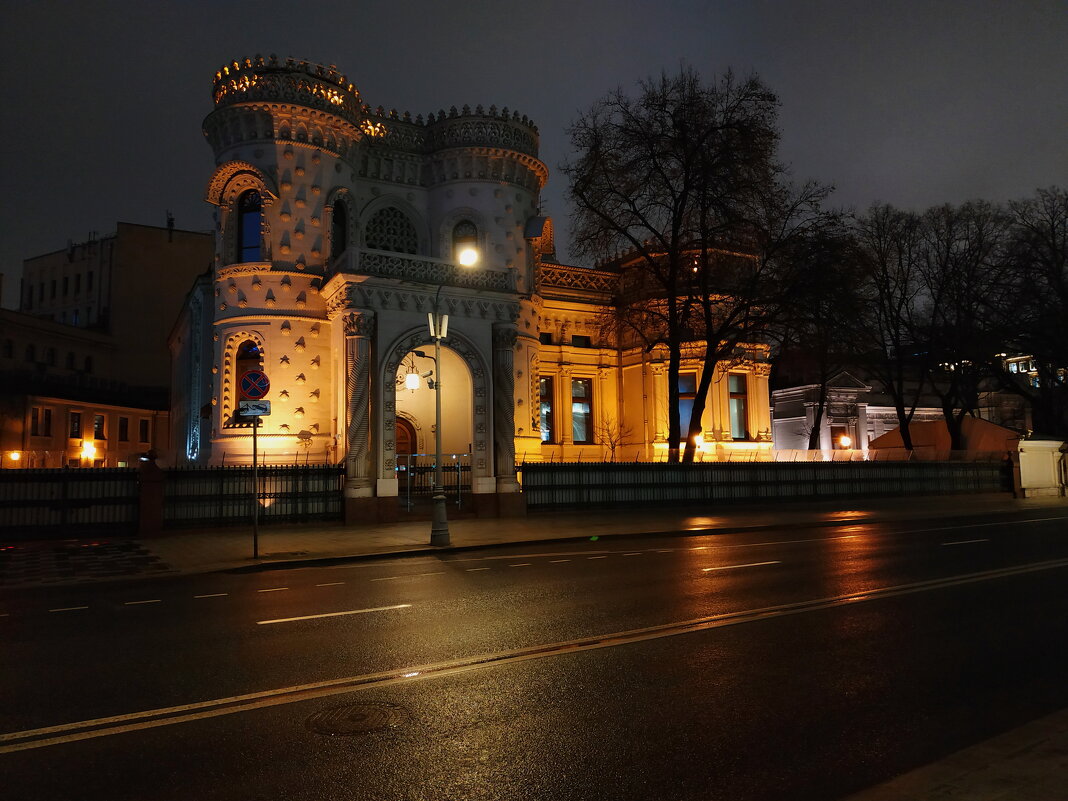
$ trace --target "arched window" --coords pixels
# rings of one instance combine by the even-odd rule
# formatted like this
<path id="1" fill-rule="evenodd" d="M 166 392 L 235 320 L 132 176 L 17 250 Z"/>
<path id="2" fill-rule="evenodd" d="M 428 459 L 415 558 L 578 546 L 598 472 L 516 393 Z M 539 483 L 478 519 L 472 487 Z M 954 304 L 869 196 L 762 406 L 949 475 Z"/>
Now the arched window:
<path id="1" fill-rule="evenodd" d="M 338 259 L 348 247 L 348 211 L 344 199 L 339 198 L 334 201 L 331 222 L 331 256 L 333 260 Z"/>
<path id="2" fill-rule="evenodd" d="M 251 262 L 260 261 L 261 257 L 262 200 L 258 191 L 250 190 L 239 196 L 237 204 L 237 256 L 239 262 Z"/>
<path id="3" fill-rule="evenodd" d="M 236 378 L 240 379 L 243 374 L 251 370 L 262 370 L 263 358 L 262 348 L 255 342 L 251 340 L 245 340 L 238 348 L 236 354 Z"/>
<path id="4" fill-rule="evenodd" d="M 387 207 L 376 212 L 367 223 L 366 232 L 366 244 L 368 248 L 412 254 L 418 253 L 418 236 L 414 227 L 409 219 L 401 210 L 394 207 Z"/>
<path id="5" fill-rule="evenodd" d="M 452 232 L 453 260 L 464 266 L 473 266 L 478 260 L 477 238 L 478 234 L 476 226 L 470 220 L 463 220 L 455 225 Z"/>

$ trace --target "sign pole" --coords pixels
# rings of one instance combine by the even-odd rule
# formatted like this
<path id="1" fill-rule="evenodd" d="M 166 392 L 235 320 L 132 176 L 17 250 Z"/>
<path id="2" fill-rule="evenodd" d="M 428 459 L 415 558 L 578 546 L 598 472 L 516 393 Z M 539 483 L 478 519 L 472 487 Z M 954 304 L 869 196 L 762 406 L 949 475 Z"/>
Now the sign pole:
<path id="1" fill-rule="evenodd" d="M 253 417 L 253 462 L 252 479 L 253 483 L 252 512 L 253 544 L 253 558 L 258 559 L 258 516 L 259 505 L 258 496 L 259 492 L 258 475 L 257 432 L 260 422 L 260 417 Z"/>

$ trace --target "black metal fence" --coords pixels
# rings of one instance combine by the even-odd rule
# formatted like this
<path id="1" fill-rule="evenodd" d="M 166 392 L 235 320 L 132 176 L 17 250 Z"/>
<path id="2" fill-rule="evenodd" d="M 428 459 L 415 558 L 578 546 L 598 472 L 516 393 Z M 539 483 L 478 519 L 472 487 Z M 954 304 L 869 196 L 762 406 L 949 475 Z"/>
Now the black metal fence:
<path id="1" fill-rule="evenodd" d="M 253 471 L 251 466 L 226 467 L 187 467 L 166 470 L 164 488 L 164 525 L 168 527 L 199 525 L 221 525 L 250 522 L 252 513 Z M 342 513 L 342 493 L 345 472 L 341 465 L 265 465 L 259 467 L 256 496 L 260 505 L 259 519 L 263 523 L 338 519 Z"/>
<path id="2" fill-rule="evenodd" d="M 73 536 L 103 532 L 131 533 L 136 530 L 139 513 L 138 470 L 124 468 L 22 469 L 0 470 L 0 535 L 7 539 L 19 539 L 35 537 Z"/>
<path id="3" fill-rule="evenodd" d="M 866 462 L 711 462 L 690 464 L 646 463 L 524 463 L 520 469 L 523 489 L 528 507 L 646 504 L 659 502 L 754 501 L 769 499 L 820 499 L 1012 491 L 1011 467 L 1008 462 Z"/>
<path id="4" fill-rule="evenodd" d="M 402 509 L 410 511 L 424 504 L 432 497 L 435 463 L 435 456 L 431 454 L 398 454 L 396 472 L 398 483 L 398 494 Z M 445 454 L 442 465 L 443 483 L 447 501 L 461 509 L 471 492 L 471 475 L 470 454 Z"/>

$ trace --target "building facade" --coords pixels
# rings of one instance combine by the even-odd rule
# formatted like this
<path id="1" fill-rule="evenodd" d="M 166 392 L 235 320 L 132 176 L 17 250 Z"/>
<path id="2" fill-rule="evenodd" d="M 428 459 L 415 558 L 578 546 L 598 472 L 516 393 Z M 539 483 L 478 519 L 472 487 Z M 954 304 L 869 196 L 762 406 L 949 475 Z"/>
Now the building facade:
<path id="1" fill-rule="evenodd" d="M 366 505 L 398 494 L 398 457 L 432 450 L 436 423 L 429 377 L 442 395 L 442 450 L 470 456 L 472 492 L 486 508 L 506 509 L 514 502 L 517 460 L 655 458 L 667 452 L 667 354 L 623 349 L 599 335 L 605 304 L 611 303 L 614 273 L 558 264 L 551 220 L 539 214 L 539 195 L 549 173 L 538 157 L 538 129 L 525 116 L 495 107 L 443 111 L 425 118 L 368 108 L 353 85 L 334 68 L 299 61 L 257 57 L 225 65 L 214 77 L 214 109 L 203 124 L 217 163 L 206 193 L 217 212 L 213 273 L 192 288 L 170 341 L 174 367 L 172 418 L 184 460 L 205 463 L 249 463 L 253 433 L 238 411 L 243 373 L 262 370 L 270 379 L 271 414 L 257 430 L 257 447 L 266 461 L 291 461 L 298 442 L 308 460 L 346 463 L 349 501 Z M 703 444 L 709 453 L 771 447 L 766 360 L 733 363 L 713 384 Z M 449 316 L 440 365 L 433 362 L 428 313 Z M 696 351 L 683 367 L 688 382 L 697 364 Z"/>

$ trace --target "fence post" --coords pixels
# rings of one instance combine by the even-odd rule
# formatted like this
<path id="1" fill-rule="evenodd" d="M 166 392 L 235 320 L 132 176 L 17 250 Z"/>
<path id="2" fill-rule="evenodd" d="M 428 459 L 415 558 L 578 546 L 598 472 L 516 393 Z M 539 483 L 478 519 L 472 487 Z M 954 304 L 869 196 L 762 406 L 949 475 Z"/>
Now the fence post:
<path id="1" fill-rule="evenodd" d="M 158 534 L 162 531 L 164 514 L 164 483 L 165 475 L 152 458 L 141 462 L 138 479 L 139 499 L 138 536 L 149 536 Z"/>

